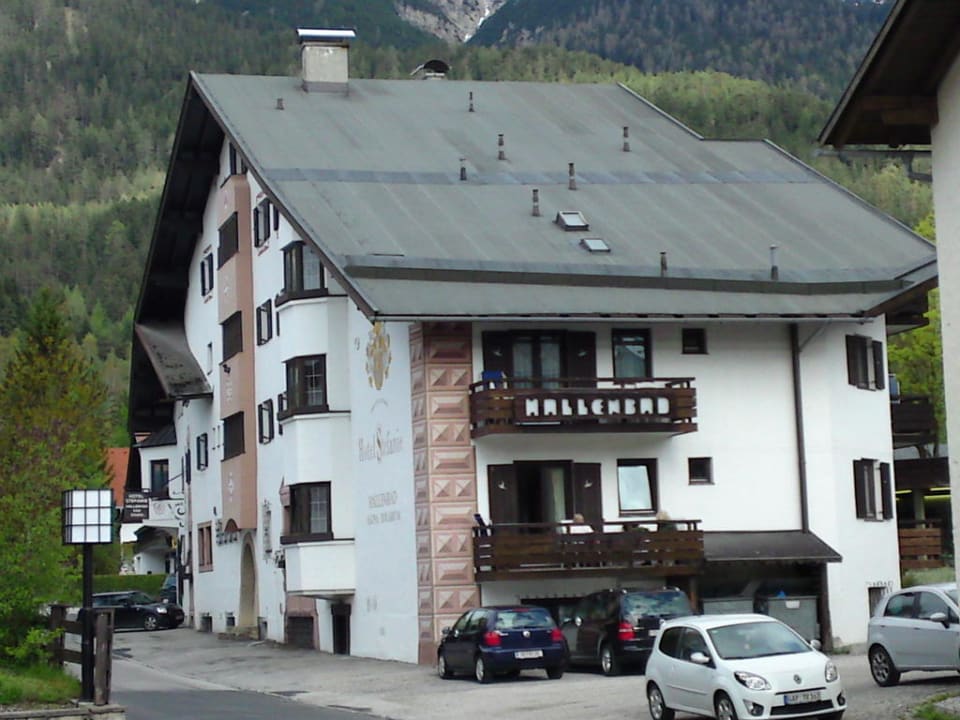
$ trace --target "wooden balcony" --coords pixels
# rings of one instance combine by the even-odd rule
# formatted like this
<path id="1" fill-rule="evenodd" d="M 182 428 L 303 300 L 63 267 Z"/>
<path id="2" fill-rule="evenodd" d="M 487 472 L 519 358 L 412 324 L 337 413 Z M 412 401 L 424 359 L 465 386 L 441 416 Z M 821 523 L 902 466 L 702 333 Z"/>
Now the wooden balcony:
<path id="1" fill-rule="evenodd" d="M 898 400 L 891 402 L 891 418 L 894 448 L 905 447 L 928 444 L 937 441 L 938 429 L 933 405 L 927 396 L 902 396 Z"/>
<path id="2" fill-rule="evenodd" d="M 692 386 L 693 378 L 646 379 L 632 378 L 556 378 L 547 380 L 534 378 L 511 378 L 481 381 L 470 386 L 471 431 L 474 438 L 492 434 L 520 433 L 595 432 L 633 432 L 679 434 L 696 431 L 696 391 Z"/>
<path id="3" fill-rule="evenodd" d="M 605 576 L 614 575 L 631 578 L 696 575 L 701 572 L 704 560 L 703 532 L 698 530 L 698 520 L 671 520 L 667 522 L 648 521 L 632 523 L 620 521 L 603 524 L 603 531 L 574 533 L 572 525 L 550 523 L 532 524 L 501 524 L 475 528 L 473 537 L 475 574 L 478 581 Z"/>
<path id="4" fill-rule="evenodd" d="M 938 522 L 934 520 L 914 520 L 912 521 L 901 521 L 898 529 L 899 537 L 900 559 L 901 572 L 908 570 L 940 567 L 944 564 L 942 560 L 942 534 Z"/>

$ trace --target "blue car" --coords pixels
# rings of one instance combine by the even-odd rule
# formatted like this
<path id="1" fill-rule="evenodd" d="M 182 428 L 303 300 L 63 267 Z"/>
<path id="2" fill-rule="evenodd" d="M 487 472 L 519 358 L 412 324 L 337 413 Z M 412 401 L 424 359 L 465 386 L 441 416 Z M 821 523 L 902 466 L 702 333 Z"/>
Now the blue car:
<path id="1" fill-rule="evenodd" d="M 437 669 L 440 677 L 446 679 L 453 677 L 457 672 L 472 673 L 479 683 L 490 683 L 497 675 L 516 677 L 524 670 L 544 669 L 549 679 L 561 679 L 568 660 L 568 651 L 562 633 L 547 610 L 537 606 L 493 606 L 473 609 L 463 614 L 451 628 L 445 628 L 437 653 Z"/>

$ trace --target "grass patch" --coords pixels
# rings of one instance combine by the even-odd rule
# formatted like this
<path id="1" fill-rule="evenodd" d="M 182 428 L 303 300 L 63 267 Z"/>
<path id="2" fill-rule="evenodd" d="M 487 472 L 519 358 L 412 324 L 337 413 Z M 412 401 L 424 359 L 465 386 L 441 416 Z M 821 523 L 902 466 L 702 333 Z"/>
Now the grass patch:
<path id="1" fill-rule="evenodd" d="M 80 680 L 57 668 L 45 666 L 36 666 L 27 668 L 12 668 L 0 667 L 0 705 L 27 704 L 62 704 L 79 697 L 81 692 Z"/>
<path id="2" fill-rule="evenodd" d="M 958 716 L 954 713 L 946 712 L 936 706 L 936 703 L 955 696 L 951 693 L 945 693 L 931 698 L 916 708 L 912 717 L 922 720 L 957 720 Z"/>
<path id="3" fill-rule="evenodd" d="M 953 567 L 945 566 L 944 567 L 913 570 L 904 573 L 902 580 L 902 587 L 909 587 L 917 585 L 953 582 L 956 580 L 956 572 Z"/>

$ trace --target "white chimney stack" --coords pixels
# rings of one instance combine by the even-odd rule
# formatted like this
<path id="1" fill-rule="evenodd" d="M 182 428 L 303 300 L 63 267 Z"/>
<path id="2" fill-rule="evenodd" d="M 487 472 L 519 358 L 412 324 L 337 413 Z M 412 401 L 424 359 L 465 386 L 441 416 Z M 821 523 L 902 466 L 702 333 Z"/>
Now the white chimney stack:
<path id="1" fill-rule="evenodd" d="M 308 92 L 347 92 L 349 78 L 348 59 L 350 42 L 357 36 L 353 29 L 310 29 L 298 28 L 297 32 L 301 55 L 301 73 L 303 89 Z"/>

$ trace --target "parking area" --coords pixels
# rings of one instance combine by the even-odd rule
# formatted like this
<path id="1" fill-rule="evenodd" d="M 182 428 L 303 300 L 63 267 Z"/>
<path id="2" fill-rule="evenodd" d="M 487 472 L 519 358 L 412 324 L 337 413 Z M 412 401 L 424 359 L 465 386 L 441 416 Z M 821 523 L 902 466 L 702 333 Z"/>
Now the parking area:
<path id="1" fill-rule="evenodd" d="M 606 678 L 598 672 L 568 672 L 559 680 L 548 680 L 543 672 L 524 673 L 519 680 L 480 685 L 468 678 L 441 681 L 430 667 L 402 663 L 332 655 L 261 642 L 224 639 L 188 628 L 169 631 L 120 633 L 115 639 L 114 676 L 121 679 L 125 662 L 135 662 L 161 671 L 231 688 L 273 693 L 316 705 L 351 709 L 396 720 L 442 720 L 488 716 L 492 710 L 500 717 L 560 720 L 588 717 L 648 718 L 641 674 Z M 932 695 L 960 692 L 960 676 L 955 673 L 906 674 L 901 685 L 886 689 L 877 687 L 870 677 L 864 654 L 835 655 L 849 699 L 849 708 L 844 720 L 868 720 L 904 717 L 909 710 Z"/>

